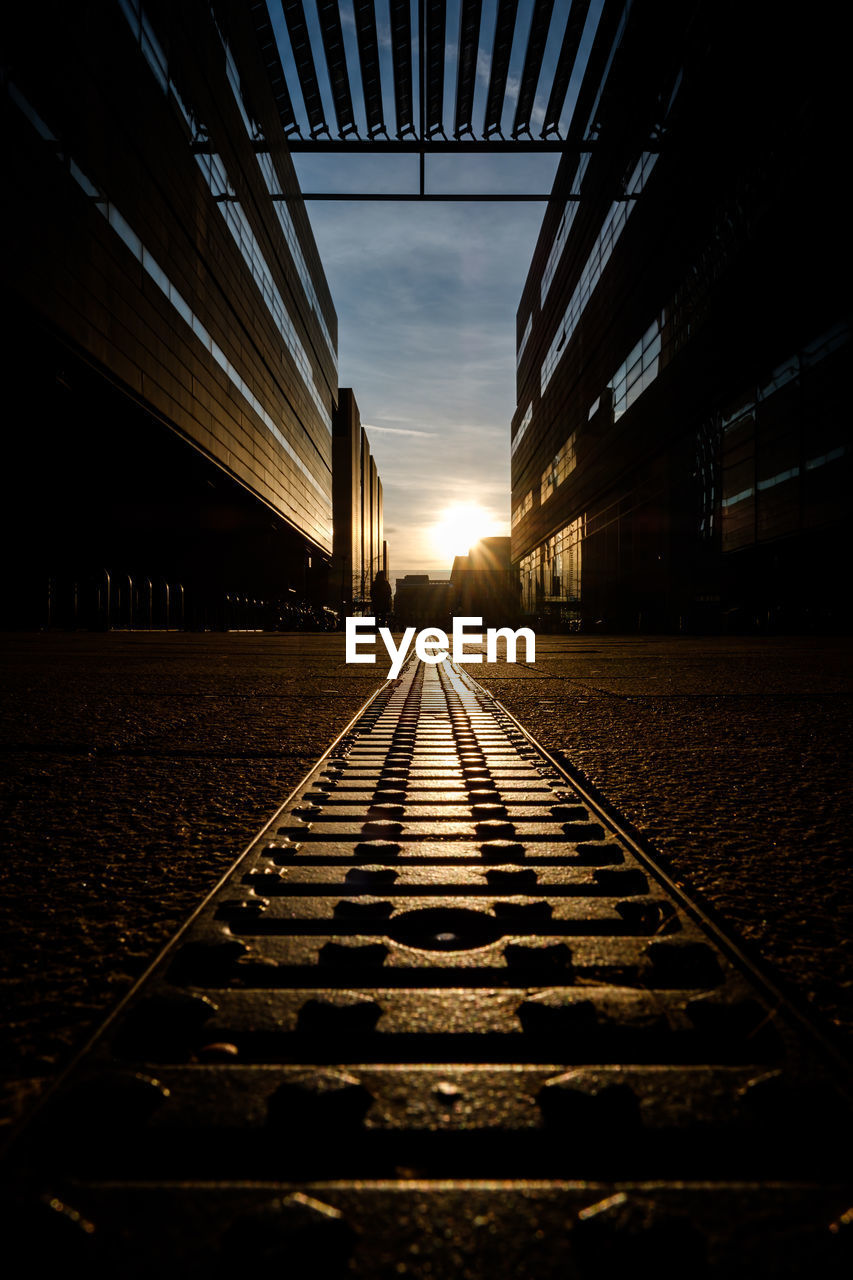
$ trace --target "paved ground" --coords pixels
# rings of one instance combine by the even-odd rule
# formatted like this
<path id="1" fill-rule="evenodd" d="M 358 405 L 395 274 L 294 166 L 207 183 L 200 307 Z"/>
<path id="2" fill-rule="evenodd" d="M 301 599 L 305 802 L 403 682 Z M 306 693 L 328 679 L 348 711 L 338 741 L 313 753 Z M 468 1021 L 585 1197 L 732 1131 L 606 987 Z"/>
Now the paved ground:
<path id="1" fill-rule="evenodd" d="M 561 753 L 649 840 L 680 881 L 703 897 L 753 949 L 770 962 L 853 1047 L 853 871 L 850 836 L 853 817 L 853 647 L 849 640 L 780 638 L 604 638 L 539 636 L 535 663 L 470 668 L 544 745 Z"/>
<path id="2" fill-rule="evenodd" d="M 342 635 L 115 633 L 0 636 L 0 823 L 6 847 L 2 869 L 0 982 L 10 1033 L 0 1066 L 6 1101 L 0 1101 L 0 1121 L 26 1104 L 141 972 L 381 681 L 385 668 L 345 665 Z"/>
<path id="3" fill-rule="evenodd" d="M 0 739 L 3 767 L 0 816 L 7 844 L 0 922 L 4 935 L 2 985 L 11 1033 L 1 1067 L 7 1094 L 0 1119 L 23 1108 L 124 991 L 379 683 L 385 668 L 344 664 L 342 636 L 137 634 L 0 636 Z M 701 893 L 843 1033 L 853 1035 L 853 883 L 849 853 L 852 739 L 853 650 L 848 642 L 825 640 L 724 640 L 539 637 L 536 664 L 471 668 L 548 747 L 561 751 L 661 851 L 678 877 Z"/>

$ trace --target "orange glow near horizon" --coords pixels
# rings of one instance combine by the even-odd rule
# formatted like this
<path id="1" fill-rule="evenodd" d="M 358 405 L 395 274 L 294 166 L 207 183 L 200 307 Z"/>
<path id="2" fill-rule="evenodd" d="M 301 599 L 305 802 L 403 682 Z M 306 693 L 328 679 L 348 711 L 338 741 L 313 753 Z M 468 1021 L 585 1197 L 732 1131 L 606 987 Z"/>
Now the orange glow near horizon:
<path id="1" fill-rule="evenodd" d="M 431 530 L 431 542 L 436 554 L 451 567 L 455 556 L 466 555 L 471 547 L 481 538 L 501 535 L 501 523 L 494 518 L 487 508 L 475 503 L 455 503 L 443 511 Z"/>

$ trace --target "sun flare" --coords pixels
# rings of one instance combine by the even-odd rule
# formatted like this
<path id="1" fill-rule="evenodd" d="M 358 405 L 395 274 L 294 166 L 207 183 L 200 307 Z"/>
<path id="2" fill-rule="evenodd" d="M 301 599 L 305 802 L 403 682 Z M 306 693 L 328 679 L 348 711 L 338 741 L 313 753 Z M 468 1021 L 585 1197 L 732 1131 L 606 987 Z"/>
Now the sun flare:
<path id="1" fill-rule="evenodd" d="M 501 531 L 500 523 L 496 521 L 487 508 L 475 503 L 455 503 L 443 511 L 431 531 L 431 539 L 436 553 L 451 566 L 454 557 L 467 554 L 471 546 L 481 538 L 499 535 Z"/>

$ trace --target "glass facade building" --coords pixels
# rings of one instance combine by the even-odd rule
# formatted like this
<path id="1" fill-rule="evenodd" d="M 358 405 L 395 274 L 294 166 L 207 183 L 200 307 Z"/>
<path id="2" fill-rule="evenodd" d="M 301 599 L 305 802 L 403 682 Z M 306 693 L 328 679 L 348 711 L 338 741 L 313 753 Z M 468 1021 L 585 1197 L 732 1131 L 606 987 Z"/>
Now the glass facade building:
<path id="1" fill-rule="evenodd" d="M 563 154 L 517 316 L 517 407 L 512 424 L 512 557 L 520 572 L 523 611 L 560 626 L 638 630 L 833 624 L 850 615 L 836 567 L 851 539 L 841 504 L 850 482 L 850 427 L 841 392 L 851 348 L 839 158 L 842 72 L 838 61 L 838 15 L 821 3 L 806 21 L 784 22 L 780 14 L 745 15 L 734 3 L 626 4 L 582 138 L 589 150 Z"/>
<path id="2" fill-rule="evenodd" d="M 251 7 L 233 0 L 173 5 L 157 0 L 110 0 L 102 5 L 48 3 L 42 7 L 6 6 L 0 24 L 5 73 L 0 105 L 8 171 L 18 175 L 3 197 L 2 295 L 17 332 L 4 352 L 12 420 L 18 424 L 7 467 L 6 517 L 21 546 L 14 577 L 23 617 L 34 595 L 42 614 L 48 578 L 69 607 L 72 578 L 77 597 L 91 577 L 180 585 L 199 625 L 222 625 L 222 601 L 293 596 L 325 600 L 332 552 L 332 418 L 337 402 L 336 316 L 290 159 Z"/>
<path id="3" fill-rule="evenodd" d="M 371 584 L 380 570 L 388 574 L 387 550 L 383 538 L 383 500 L 382 487 L 352 389 L 340 388 L 338 405 L 333 418 L 334 537 L 329 603 L 346 615 L 371 613 Z"/>

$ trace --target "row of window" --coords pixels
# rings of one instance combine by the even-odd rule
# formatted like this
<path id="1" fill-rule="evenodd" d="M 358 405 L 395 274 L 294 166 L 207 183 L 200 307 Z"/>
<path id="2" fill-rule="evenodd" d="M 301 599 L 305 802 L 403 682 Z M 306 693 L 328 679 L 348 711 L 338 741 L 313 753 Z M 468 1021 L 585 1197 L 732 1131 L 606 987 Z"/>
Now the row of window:
<path id="1" fill-rule="evenodd" d="M 539 612 L 544 602 L 577 606 L 581 600 L 582 540 L 584 533 L 584 518 L 578 516 L 520 560 L 519 566 L 522 606 L 524 612 L 532 614 Z"/>
<path id="2" fill-rule="evenodd" d="M 518 504 L 512 513 L 511 522 L 511 527 L 514 528 L 525 515 L 529 512 L 532 507 L 533 501 L 533 490 L 531 489 L 526 495 L 522 502 Z"/>
<path id="3" fill-rule="evenodd" d="M 571 198 L 567 200 L 556 235 L 547 259 L 540 287 L 540 306 L 543 307 L 558 267 L 579 207 L 578 197 L 591 159 L 591 152 L 584 152 L 579 157 L 569 192 Z M 602 76 L 596 97 L 584 134 L 588 134 L 597 113 L 599 101 L 603 91 L 615 52 L 621 40 L 629 6 L 626 5 L 612 43 L 610 55 Z M 533 320 L 530 316 L 517 356 L 517 368 L 519 367 L 524 348 L 530 335 Z"/>
<path id="4" fill-rule="evenodd" d="M 520 423 L 515 436 L 512 441 L 511 448 L 511 455 L 514 455 L 532 420 L 532 402 L 528 407 Z"/>
<path id="5" fill-rule="evenodd" d="M 195 158 L 222 215 L 300 372 L 304 383 L 319 412 L 321 420 L 331 435 L 331 415 L 315 383 L 313 369 L 273 278 L 272 273 L 250 227 L 244 211 L 236 200 L 220 157 L 214 154 L 197 152 Z M 141 50 L 164 92 L 172 92 L 184 116 L 195 130 L 199 130 L 167 74 L 167 60 L 138 0 L 119 0 L 120 7 L 140 45 Z"/>
<path id="6" fill-rule="evenodd" d="M 658 375 L 662 348 L 662 329 L 665 323 L 665 312 L 661 312 L 621 364 L 607 386 L 612 395 L 614 421 L 618 420 Z M 540 487 L 540 503 L 544 504 L 577 465 L 576 446 L 577 432 L 573 432 L 543 472 Z M 532 418 L 532 406 L 529 406 L 511 446 L 513 455 Z M 529 503 L 522 512 L 521 506 L 516 508 L 512 521 L 513 527 L 529 507 Z M 590 419 L 601 405 L 599 396 L 590 408 L 589 415 Z M 533 500 L 531 492 L 524 501 Z"/>
<path id="7" fill-rule="evenodd" d="M 752 497 L 756 492 L 764 492 L 799 476 L 804 472 L 812 472 L 845 456 L 847 449 L 843 446 L 839 446 L 822 454 L 806 460 L 803 466 L 796 464 L 771 476 L 748 485 L 736 493 L 729 492 L 722 500 L 722 509 L 727 510 Z M 724 475 L 724 487 L 728 481 L 728 476 Z M 754 465 L 754 459 L 751 455 L 748 461 Z"/>
<path id="8" fill-rule="evenodd" d="M 612 393 L 614 422 L 618 420 L 658 375 L 662 346 L 662 331 L 666 317 L 663 311 L 653 322 L 619 367 L 608 384 L 608 388 Z"/>
<path id="9" fill-rule="evenodd" d="M 577 432 L 573 432 L 569 437 L 542 474 L 540 492 L 540 503 L 544 504 L 557 488 L 577 466 L 576 443 Z"/>
<path id="10" fill-rule="evenodd" d="M 578 209 L 578 200 L 567 203 L 553 244 L 547 260 L 540 288 L 540 300 L 543 307 Z M 621 42 L 631 4 L 630 0 L 627 0 L 611 44 L 608 60 L 604 68 L 584 132 L 584 137 L 588 136 L 593 128 L 597 117 L 599 105 L 616 52 Z M 590 151 L 580 155 L 569 193 L 575 197 L 579 196 L 581 188 L 591 157 Z"/>
<path id="11" fill-rule="evenodd" d="M 662 330 L 666 320 L 665 312 L 661 312 L 619 367 L 608 384 L 613 404 L 613 421 L 618 420 L 658 375 L 662 348 Z M 541 475 L 540 501 L 543 505 L 577 465 L 576 450 L 576 431 L 570 436 Z M 511 446 L 513 456 L 532 418 L 532 404 L 526 412 Z M 590 408 L 588 415 L 591 419 L 600 406 L 601 398 L 599 396 Z M 513 526 L 524 512 L 518 507 L 512 521 Z"/>
<path id="12" fill-rule="evenodd" d="M 540 302 L 543 307 L 579 207 L 579 201 L 575 199 L 567 202 L 551 249 L 546 263 L 540 288 Z M 591 152 L 585 152 L 580 156 L 570 189 L 570 195 L 576 197 L 580 195 L 581 187 L 591 156 Z"/>
<path id="13" fill-rule="evenodd" d="M 613 201 L 582 271 L 580 279 L 569 301 L 541 369 L 541 393 L 544 393 L 575 329 L 599 281 L 640 195 L 646 186 L 657 159 L 657 152 L 644 152 L 636 164 L 626 186 L 626 195 L 632 198 Z"/>
<path id="14" fill-rule="evenodd" d="M 532 313 L 528 318 L 521 340 L 518 347 L 516 366 L 517 372 L 520 365 L 521 359 L 532 332 Z"/>
<path id="15" fill-rule="evenodd" d="M 722 413 L 721 423 L 723 430 L 727 432 L 736 428 L 744 417 L 754 412 L 757 404 L 768 399 L 775 393 L 799 377 L 803 373 L 813 368 L 850 342 L 850 330 L 848 324 L 842 321 L 781 362 L 756 386 L 749 388 L 738 398 L 732 401 Z"/>
<path id="16" fill-rule="evenodd" d="M 273 200 L 273 204 L 294 264 L 304 291 L 321 330 L 336 371 L 338 367 L 337 352 L 327 326 L 310 271 L 305 261 L 300 242 L 286 202 L 280 198 L 283 193 L 271 154 L 267 151 L 256 152 L 256 158 L 267 189 Z M 241 82 L 231 49 L 220 31 L 214 15 L 214 22 L 225 52 L 227 77 L 249 138 L 253 142 L 258 140 L 258 128 L 248 112 L 243 95 Z"/>
<path id="17" fill-rule="evenodd" d="M 65 156 L 56 137 L 15 85 L 9 82 L 7 88 L 10 97 L 42 137 L 51 143 L 60 162 L 66 164 L 70 174 L 147 273 L 243 397 L 322 499 L 322 508 L 327 509 L 330 502 L 330 491 L 322 486 L 295 451 L 249 385 L 228 358 L 165 272 L 115 205 L 108 201 L 71 156 Z M 308 514 L 308 519 L 314 531 L 326 542 L 331 538 L 331 524 L 319 522 L 314 515 Z"/>
<path id="18" fill-rule="evenodd" d="M 242 206 L 235 198 L 221 156 L 212 152 L 196 153 L 195 158 L 221 214 L 298 368 L 323 422 L 331 435 L 331 415 L 315 384 L 312 366 L 291 319 L 285 303 L 276 285 L 271 271 Z"/>
<path id="19" fill-rule="evenodd" d="M 848 453 L 840 407 L 843 400 L 838 364 L 815 370 L 821 362 L 850 342 L 849 326 L 843 321 L 779 363 L 767 376 L 732 400 L 721 414 L 722 548 L 727 553 L 762 540 L 790 534 L 811 521 L 829 493 L 831 502 L 842 502 L 842 479 L 837 465 Z M 824 495 L 817 503 L 814 494 Z"/>

